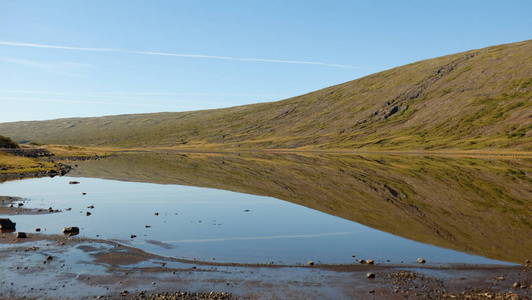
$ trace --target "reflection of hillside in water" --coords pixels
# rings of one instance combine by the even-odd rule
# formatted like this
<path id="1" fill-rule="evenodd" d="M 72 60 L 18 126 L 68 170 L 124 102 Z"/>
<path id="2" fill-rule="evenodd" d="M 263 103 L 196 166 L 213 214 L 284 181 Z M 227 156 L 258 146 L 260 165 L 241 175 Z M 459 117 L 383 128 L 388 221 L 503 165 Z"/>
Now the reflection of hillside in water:
<path id="1" fill-rule="evenodd" d="M 115 156 L 104 160 L 83 162 L 70 174 L 77 176 L 169 184 L 177 184 L 215 188 L 245 193 L 269 196 L 295 203 L 397 235 L 418 241 L 500 260 L 522 262 L 532 253 L 532 240 L 528 238 L 532 235 L 532 181 L 530 177 L 531 159 L 519 159 L 505 160 L 486 158 L 459 158 L 415 156 L 366 156 L 323 154 L 186 154 L 164 153 L 133 153 Z"/>

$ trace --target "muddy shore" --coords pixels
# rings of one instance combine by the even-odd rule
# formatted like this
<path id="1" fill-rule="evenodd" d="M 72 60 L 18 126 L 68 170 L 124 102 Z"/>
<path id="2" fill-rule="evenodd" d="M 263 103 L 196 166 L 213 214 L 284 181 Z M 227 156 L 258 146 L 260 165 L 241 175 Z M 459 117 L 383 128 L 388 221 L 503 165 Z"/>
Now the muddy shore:
<path id="1" fill-rule="evenodd" d="M 0 215 L 27 215 L 46 214 L 57 213 L 62 211 L 55 209 L 51 207 L 47 209 L 27 208 L 23 206 L 27 200 L 19 197 L 4 196 L 0 196 Z"/>
<path id="2" fill-rule="evenodd" d="M 284 265 L 217 263 L 188 260 L 159 256 L 112 241 L 30 233 L 26 239 L 17 239 L 13 233 L 2 233 L 0 237 L 0 259 L 2 263 L 2 275 L 0 283 L 0 299 L 35 299 L 40 298 L 65 299 L 166 299 L 395 299 L 530 299 L 532 290 L 532 271 L 528 266 L 449 265 L 444 266 L 422 265 L 362 265 L 358 264 L 338 265 Z M 374 274 L 375 278 L 368 278 L 369 273 Z"/>

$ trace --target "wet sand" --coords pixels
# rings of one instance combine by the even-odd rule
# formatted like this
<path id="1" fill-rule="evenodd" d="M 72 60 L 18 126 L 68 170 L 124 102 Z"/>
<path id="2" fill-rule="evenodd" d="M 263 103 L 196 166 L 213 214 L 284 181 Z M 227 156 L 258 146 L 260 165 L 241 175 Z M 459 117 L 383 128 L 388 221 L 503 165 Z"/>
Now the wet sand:
<path id="1" fill-rule="evenodd" d="M 0 196 L 0 215 L 27 215 L 46 214 L 57 213 L 62 211 L 52 208 L 46 209 L 28 208 L 24 207 L 26 200 L 22 198 L 18 197 L 4 196 Z"/>
<path id="2" fill-rule="evenodd" d="M 169 293 L 167 299 L 393 299 L 448 299 L 456 298 L 485 299 L 530 299 L 532 291 L 532 268 L 524 266 L 451 265 L 438 266 L 430 265 L 363 265 L 357 264 L 335 265 L 286 265 L 219 263 L 179 259 L 155 255 L 113 241 L 88 239 L 58 235 L 31 234 L 25 239 L 17 239 L 13 233 L 2 233 L 0 237 L 0 259 L 2 263 L 2 276 L 0 282 L 1 299 L 26 299 L 41 298 L 64 299 L 142 299 L 151 295 L 157 300 L 156 294 Z M 375 279 L 367 279 L 367 273 L 374 273 Z M 519 288 L 513 288 L 514 283 L 519 283 Z"/>

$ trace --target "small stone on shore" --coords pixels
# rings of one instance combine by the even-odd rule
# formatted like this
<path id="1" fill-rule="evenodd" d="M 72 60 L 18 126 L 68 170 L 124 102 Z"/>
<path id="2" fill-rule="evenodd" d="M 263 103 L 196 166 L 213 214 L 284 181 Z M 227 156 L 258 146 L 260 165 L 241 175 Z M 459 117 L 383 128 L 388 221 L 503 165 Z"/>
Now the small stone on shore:
<path id="1" fill-rule="evenodd" d="M 63 228 L 63 233 L 67 235 L 75 235 L 79 234 L 80 231 L 78 227 L 67 227 Z"/>
<path id="2" fill-rule="evenodd" d="M 497 276 L 495 279 L 499 281 L 505 280 L 505 277 L 503 276 Z"/>

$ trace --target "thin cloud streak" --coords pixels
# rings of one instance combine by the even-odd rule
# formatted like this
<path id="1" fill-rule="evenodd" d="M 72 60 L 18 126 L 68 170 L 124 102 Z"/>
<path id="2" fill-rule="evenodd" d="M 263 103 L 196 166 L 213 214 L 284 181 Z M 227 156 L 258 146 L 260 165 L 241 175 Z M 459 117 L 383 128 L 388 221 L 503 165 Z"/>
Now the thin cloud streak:
<path id="1" fill-rule="evenodd" d="M 119 97 L 120 98 L 131 98 L 147 96 L 213 96 L 222 97 L 220 96 L 233 97 L 276 98 L 288 98 L 288 96 L 284 96 L 281 94 L 250 94 L 240 93 L 212 93 L 190 92 L 118 92 L 108 91 L 74 92 L 49 91 L 43 90 L 0 90 L 0 93 L 23 94 L 42 94 L 49 95 L 78 96 L 82 95 L 86 97 L 113 98 Z"/>
<path id="2" fill-rule="evenodd" d="M 18 98 L 0 97 L 0 100 L 5 101 L 14 101 L 19 102 L 17 101 L 34 102 L 49 102 L 58 103 L 81 104 L 91 104 L 114 105 L 121 105 L 140 106 L 159 107 L 164 108 L 171 109 L 172 107 L 168 105 L 150 104 L 142 103 L 118 102 L 94 101 L 71 100 L 61 99 L 44 99 L 40 98 L 38 99 Z"/>
<path id="3" fill-rule="evenodd" d="M 157 99 L 158 102 L 170 102 L 167 104 L 149 103 L 129 102 L 125 102 L 109 100 L 110 101 L 92 100 L 76 100 L 56 98 L 31 98 L 18 96 L 12 97 L 0 96 L 0 101 L 23 102 L 46 103 L 55 103 L 78 104 L 119 105 L 130 106 L 153 107 L 166 111 L 183 112 L 188 111 L 212 109 L 221 108 L 231 106 L 242 105 L 237 103 L 225 103 L 222 107 L 220 102 L 199 100 L 194 100 L 200 105 L 195 107 L 190 107 L 191 100 L 185 99 Z M 144 101 L 147 99 L 133 98 L 125 98 L 124 100 L 131 100 Z M 109 97 L 100 97 L 105 99 Z"/>
<path id="4" fill-rule="evenodd" d="M 310 61 L 290 60 L 263 58 L 248 58 L 228 56 L 221 56 L 198 54 L 191 54 L 175 53 L 151 51 L 143 51 L 122 49 L 110 48 L 100 48 L 78 47 L 55 45 L 28 43 L 4 41 L 0 41 L 1 46 L 22 47 L 54 49 L 77 51 L 104 52 L 110 52 L 132 54 L 143 55 L 160 56 L 173 57 L 190 58 L 207 59 L 226 60 L 237 61 L 260 62 L 270 63 L 291 64 L 314 65 L 339 68 L 360 69 L 366 69 L 361 67 L 344 64 L 338 64 Z"/>
<path id="5" fill-rule="evenodd" d="M 77 68 L 92 68 L 93 66 L 89 64 L 69 62 L 61 62 L 45 63 L 32 60 L 23 59 L 10 57 L 0 56 L 0 62 L 10 63 L 14 64 L 18 64 L 26 66 L 39 68 L 50 69 L 56 69 Z"/>

